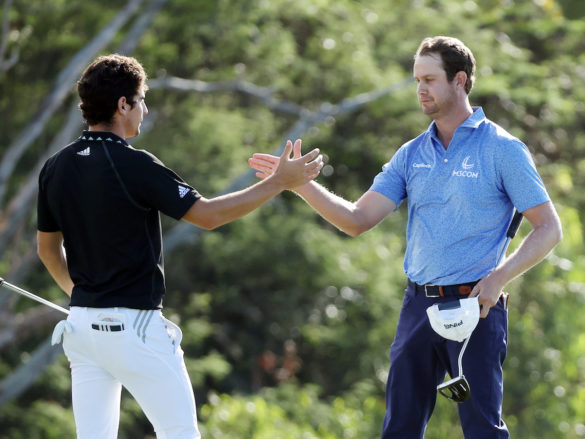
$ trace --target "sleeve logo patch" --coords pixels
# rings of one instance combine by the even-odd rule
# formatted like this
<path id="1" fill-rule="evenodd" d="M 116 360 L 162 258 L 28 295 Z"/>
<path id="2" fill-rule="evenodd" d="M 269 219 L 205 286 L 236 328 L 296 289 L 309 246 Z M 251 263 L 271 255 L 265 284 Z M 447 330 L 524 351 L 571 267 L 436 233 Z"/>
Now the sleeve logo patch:
<path id="1" fill-rule="evenodd" d="M 178 189 L 180 198 L 184 198 L 185 195 L 190 192 L 190 189 L 186 187 L 179 185 L 178 184 Z"/>

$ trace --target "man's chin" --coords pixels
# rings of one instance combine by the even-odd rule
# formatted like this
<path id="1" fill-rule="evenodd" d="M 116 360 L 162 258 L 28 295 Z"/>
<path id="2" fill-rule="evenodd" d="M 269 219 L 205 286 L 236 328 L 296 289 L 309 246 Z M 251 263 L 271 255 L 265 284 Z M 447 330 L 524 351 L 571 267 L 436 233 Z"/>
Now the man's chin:
<path id="1" fill-rule="evenodd" d="M 140 127 L 138 127 L 133 134 L 127 135 L 126 139 L 127 138 L 132 138 L 137 137 L 140 133 Z"/>
<path id="2" fill-rule="evenodd" d="M 432 106 L 433 107 L 426 106 L 422 106 L 422 110 L 424 114 L 431 116 L 437 112 L 438 111 L 436 107 Z"/>

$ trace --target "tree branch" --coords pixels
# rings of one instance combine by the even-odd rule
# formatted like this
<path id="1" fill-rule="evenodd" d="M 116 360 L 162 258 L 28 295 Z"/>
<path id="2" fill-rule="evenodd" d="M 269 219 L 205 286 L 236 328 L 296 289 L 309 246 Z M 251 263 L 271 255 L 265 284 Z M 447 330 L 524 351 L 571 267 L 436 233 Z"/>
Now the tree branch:
<path id="1" fill-rule="evenodd" d="M 140 41 L 141 38 L 148 28 L 156 15 L 168 0 L 152 0 L 144 12 L 139 17 L 127 34 L 123 42 L 118 47 L 116 51 L 121 54 L 128 55 L 134 51 Z"/>
<path id="2" fill-rule="evenodd" d="M 281 101 L 273 98 L 274 88 L 270 88 L 260 87 L 248 82 L 237 80 L 231 81 L 211 82 L 211 83 L 198 80 L 193 80 L 174 77 L 165 77 L 151 80 L 148 83 L 150 89 L 162 89 L 186 92 L 209 93 L 227 91 L 235 91 L 252 96 L 261 101 L 269 108 L 275 111 L 301 117 L 303 113 L 303 108 L 295 104 Z"/>
<path id="3" fill-rule="evenodd" d="M 18 49 L 13 49 L 11 53 L 10 58 L 6 58 L 6 54 L 10 35 L 10 11 L 12 3 L 12 0 L 5 0 L 4 3 L 3 10 L 2 31 L 0 45 L 0 75 L 6 72 L 18 62 L 19 56 Z"/>

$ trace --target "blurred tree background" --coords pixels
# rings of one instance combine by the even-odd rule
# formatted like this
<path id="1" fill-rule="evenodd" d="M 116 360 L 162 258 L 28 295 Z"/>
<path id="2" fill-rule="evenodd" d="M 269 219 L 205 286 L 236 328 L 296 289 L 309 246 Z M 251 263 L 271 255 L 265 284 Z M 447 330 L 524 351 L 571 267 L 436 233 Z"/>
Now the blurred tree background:
<path id="1" fill-rule="evenodd" d="M 277 151 L 289 135 L 302 136 L 306 150 L 318 145 L 328 161 L 318 181 L 352 201 L 366 191 L 375 175 L 401 144 L 425 130 L 429 122 L 418 107 L 411 70 L 413 55 L 423 37 L 442 34 L 458 37 L 473 50 L 478 64 L 477 83 L 470 96 L 472 104 L 483 106 L 488 116 L 528 144 L 562 219 L 565 239 L 545 261 L 508 286 L 511 298 L 508 358 L 505 364 L 504 417 L 514 438 L 571 439 L 585 437 L 585 277 L 582 216 L 585 206 L 585 4 L 580 0 L 137 0 L 129 1 L 3 0 L 0 55 L 0 273 L 7 280 L 65 306 L 64 297 L 40 265 L 35 254 L 35 190 L 38 167 L 53 151 L 76 138 L 82 126 L 73 85 L 87 63 L 97 55 L 117 51 L 138 57 L 149 73 L 148 113 L 141 135 L 131 143 L 152 152 L 207 197 L 254 181 L 246 160 L 252 153 Z M 384 390 L 390 350 L 405 283 L 402 266 L 406 209 L 401 208 L 376 228 L 357 239 L 348 238 L 323 221 L 294 194 L 285 193 L 249 216 L 209 233 L 165 219 L 167 289 L 165 314 L 182 327 L 186 361 L 193 383 L 204 438 L 279 439 L 359 439 L 379 437 L 384 411 Z M 62 351 L 45 347 L 54 323 L 63 316 L 3 289 L 0 294 L 0 437 L 14 439 L 74 437 L 68 364 Z M 440 399 L 425 436 L 431 439 L 462 438 L 455 404 Z M 124 394 L 120 439 L 154 438 L 152 428 L 131 396 Z M 525 223 L 512 247 L 529 231 Z"/>

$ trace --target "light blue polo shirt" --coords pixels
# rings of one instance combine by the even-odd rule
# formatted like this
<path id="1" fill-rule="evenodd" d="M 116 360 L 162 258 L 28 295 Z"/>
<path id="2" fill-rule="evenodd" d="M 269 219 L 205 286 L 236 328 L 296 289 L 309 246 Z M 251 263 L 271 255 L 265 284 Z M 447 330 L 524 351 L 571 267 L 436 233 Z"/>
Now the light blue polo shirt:
<path id="1" fill-rule="evenodd" d="M 399 206 L 404 199 L 408 200 L 407 248 L 404 263 L 405 274 L 418 284 L 452 285 L 481 279 L 494 269 L 505 244 L 505 235 L 515 207 L 521 212 L 548 201 L 549 197 L 527 147 L 499 126 L 486 118 L 481 108 L 474 108 L 474 113 L 457 128 L 447 151 L 438 138 L 434 120 L 423 134 L 403 145 L 375 178 L 370 189 L 386 196 Z"/>

